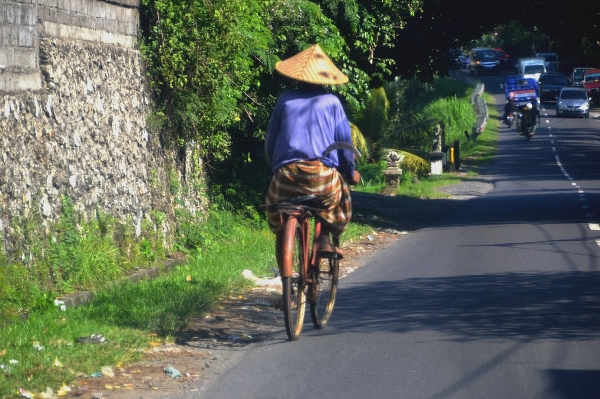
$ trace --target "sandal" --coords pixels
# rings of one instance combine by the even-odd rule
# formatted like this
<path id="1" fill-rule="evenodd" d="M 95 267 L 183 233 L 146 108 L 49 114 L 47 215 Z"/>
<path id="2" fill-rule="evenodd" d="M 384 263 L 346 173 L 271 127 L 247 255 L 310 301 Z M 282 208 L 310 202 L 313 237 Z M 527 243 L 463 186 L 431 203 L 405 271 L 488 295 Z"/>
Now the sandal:
<path id="1" fill-rule="evenodd" d="M 334 245 L 328 244 L 330 245 L 323 245 L 317 250 L 317 254 L 322 258 L 339 259 L 343 259 L 343 253 L 340 249 L 333 246 Z"/>

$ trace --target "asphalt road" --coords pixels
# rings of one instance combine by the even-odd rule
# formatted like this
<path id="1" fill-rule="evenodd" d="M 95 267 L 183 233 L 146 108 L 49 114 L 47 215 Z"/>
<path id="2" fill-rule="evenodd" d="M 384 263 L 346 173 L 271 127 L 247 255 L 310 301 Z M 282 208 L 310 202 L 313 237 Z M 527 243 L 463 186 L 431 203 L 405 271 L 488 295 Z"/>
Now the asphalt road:
<path id="1" fill-rule="evenodd" d="M 325 330 L 314 330 L 308 319 L 300 341 L 287 342 L 282 328 L 281 339 L 244 351 L 215 383 L 180 397 L 199 398 L 418 398 L 600 398 L 600 232 L 597 228 L 600 221 L 600 113 L 592 112 L 590 119 L 556 119 L 550 103 L 542 110 L 542 129 L 528 142 L 512 128 L 501 127 L 497 157 L 479 179 L 494 186 L 487 194 L 462 201 L 446 217 L 397 241 L 341 282 L 333 318 Z M 495 77 L 483 78 L 488 92 L 495 94 L 501 109 L 500 81 Z"/>

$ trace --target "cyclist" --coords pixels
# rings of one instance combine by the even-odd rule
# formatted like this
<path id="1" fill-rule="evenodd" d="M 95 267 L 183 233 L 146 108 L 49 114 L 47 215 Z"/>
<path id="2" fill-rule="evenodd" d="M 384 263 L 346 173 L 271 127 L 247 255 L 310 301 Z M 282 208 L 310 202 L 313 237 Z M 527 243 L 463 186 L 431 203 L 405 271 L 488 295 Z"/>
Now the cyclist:
<path id="1" fill-rule="evenodd" d="M 349 78 L 337 68 L 316 43 L 306 50 L 276 64 L 275 69 L 281 74 L 297 82 L 297 89 L 283 92 L 277 101 L 269 122 L 265 142 L 266 159 L 274 174 L 266 198 L 266 205 L 270 205 L 292 197 L 309 194 L 315 194 L 314 207 L 324 210 L 316 212 L 323 221 L 321 234 L 318 240 L 320 257 L 342 256 L 342 252 L 330 243 L 329 233 L 338 236 L 343 232 L 352 216 L 350 192 L 347 184 L 358 184 L 361 175 L 355 169 L 354 155 L 350 150 L 336 149 L 326 155 L 326 149 L 335 142 L 352 143 L 349 122 L 339 99 L 334 95 L 327 92 L 324 86 L 344 84 Z M 282 235 L 280 214 L 268 211 L 268 225 L 276 235 L 276 247 L 279 251 Z M 281 262 L 281 255 L 277 252 L 277 261 Z"/>

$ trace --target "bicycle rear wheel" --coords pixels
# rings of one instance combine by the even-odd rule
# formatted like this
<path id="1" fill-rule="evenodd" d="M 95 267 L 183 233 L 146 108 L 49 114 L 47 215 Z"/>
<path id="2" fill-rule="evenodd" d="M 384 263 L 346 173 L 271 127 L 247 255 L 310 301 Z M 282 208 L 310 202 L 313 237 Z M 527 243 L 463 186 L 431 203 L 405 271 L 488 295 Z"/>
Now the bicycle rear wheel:
<path id="1" fill-rule="evenodd" d="M 305 299 L 303 270 L 302 266 L 304 261 L 304 251 L 303 240 L 301 232 L 301 226 L 296 219 L 290 218 L 286 223 L 284 241 L 291 240 L 287 244 L 284 242 L 283 245 L 292 245 L 292 275 L 288 277 L 282 277 L 284 318 L 285 322 L 286 332 L 290 340 L 297 340 L 301 333 L 304 321 L 305 309 Z"/>
<path id="2" fill-rule="evenodd" d="M 310 302 L 310 311 L 313 324 L 315 328 L 320 329 L 325 327 L 332 313 L 335 301 L 339 276 L 339 259 L 324 259 L 318 259 L 319 270 L 318 271 L 318 280 L 316 288 L 316 300 Z M 334 245 L 339 246 L 339 240 L 334 238 Z"/>

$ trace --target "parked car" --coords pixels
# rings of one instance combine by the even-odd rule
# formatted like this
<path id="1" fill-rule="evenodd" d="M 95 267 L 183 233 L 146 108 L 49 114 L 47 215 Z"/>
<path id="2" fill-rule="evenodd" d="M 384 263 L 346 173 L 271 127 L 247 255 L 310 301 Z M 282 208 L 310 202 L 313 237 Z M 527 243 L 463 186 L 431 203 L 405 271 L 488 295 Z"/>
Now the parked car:
<path id="1" fill-rule="evenodd" d="M 583 87 L 586 91 L 590 100 L 596 104 L 600 104 L 600 69 L 591 69 L 584 72 L 584 78 Z"/>
<path id="2" fill-rule="evenodd" d="M 470 58 L 469 67 L 470 73 L 478 75 L 483 74 L 500 74 L 500 63 L 498 60 L 496 52 L 491 48 L 473 48 L 470 53 Z"/>
<path id="3" fill-rule="evenodd" d="M 571 86 L 562 88 L 557 99 L 556 116 L 558 117 L 570 115 L 582 115 L 586 118 L 589 118 L 589 98 L 585 89 Z"/>
<path id="4" fill-rule="evenodd" d="M 561 73 L 544 73 L 540 75 L 539 83 L 540 85 L 540 99 L 541 103 L 549 101 L 556 101 L 558 96 L 560 92 L 563 87 L 569 86 L 569 82 L 567 76 Z"/>
<path id="5" fill-rule="evenodd" d="M 583 85 L 585 72 L 588 70 L 594 69 L 596 68 L 590 67 L 575 67 L 572 72 L 571 79 L 571 85 L 573 86 L 582 87 Z"/>

